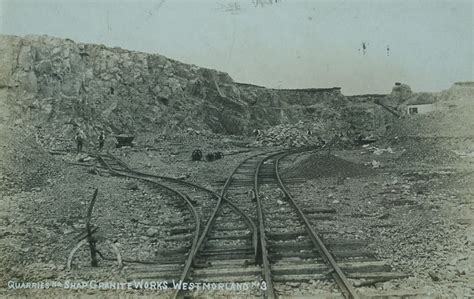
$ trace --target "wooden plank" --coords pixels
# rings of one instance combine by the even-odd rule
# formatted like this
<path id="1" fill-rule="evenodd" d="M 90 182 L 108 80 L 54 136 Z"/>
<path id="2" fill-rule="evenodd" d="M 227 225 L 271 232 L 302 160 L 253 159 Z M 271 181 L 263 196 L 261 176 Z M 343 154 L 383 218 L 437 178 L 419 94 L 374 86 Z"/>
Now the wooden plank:
<path id="1" fill-rule="evenodd" d="M 262 279 L 261 275 L 248 275 L 250 276 L 245 275 L 237 276 L 239 275 L 235 276 L 227 276 L 224 278 L 218 277 L 220 276 L 211 277 L 207 277 L 204 282 L 211 283 L 234 282 L 236 282 L 245 283 L 243 282 L 253 283 L 261 281 Z M 199 275 L 198 277 L 193 277 L 196 281 L 200 279 Z"/>
<path id="2" fill-rule="evenodd" d="M 293 264 L 283 264 L 279 263 L 272 266 L 272 273 L 276 275 L 280 275 L 320 273 L 326 272 L 329 270 L 328 266 L 321 262 L 319 263 Z M 383 261 L 373 261 L 371 262 L 352 262 L 338 263 L 340 267 L 344 272 L 349 273 L 362 273 L 383 272 L 390 271 L 390 266 Z"/>
<path id="3" fill-rule="evenodd" d="M 180 278 L 180 271 L 176 272 L 165 272 L 157 271 L 155 272 L 144 272 L 140 273 L 140 272 L 135 273 L 131 273 L 125 276 L 128 281 L 134 280 L 149 279 L 155 279 L 171 281 L 174 279 L 175 280 L 179 280 Z"/>
<path id="4" fill-rule="evenodd" d="M 251 234 L 248 230 L 247 232 L 238 234 L 222 234 L 218 235 L 214 234 L 210 234 L 207 238 L 207 240 L 216 240 L 220 239 L 231 240 L 246 239 L 250 237 L 251 235 Z"/>
<path id="5" fill-rule="evenodd" d="M 334 214 L 337 212 L 336 209 L 332 208 L 310 208 L 304 209 L 303 207 L 303 212 L 306 214 L 314 214 L 318 213 L 327 214 Z"/>
<path id="6" fill-rule="evenodd" d="M 183 268 L 184 264 L 184 260 L 183 259 L 183 263 L 178 264 L 178 263 L 167 264 L 145 265 L 136 265 L 132 266 L 127 269 L 127 272 L 134 273 L 138 273 L 138 272 L 142 273 L 149 272 L 164 272 L 181 271 Z"/>
<path id="7" fill-rule="evenodd" d="M 240 266 L 244 267 L 247 265 L 252 266 L 256 264 L 249 261 L 251 260 L 247 259 L 242 259 L 222 260 L 217 260 L 209 261 L 206 259 L 202 259 L 196 258 L 196 263 L 199 263 L 203 264 L 207 263 L 211 265 L 210 266 L 218 268 L 233 267 Z"/>
<path id="8" fill-rule="evenodd" d="M 273 242 L 274 241 L 269 242 L 269 251 L 288 250 L 311 250 L 315 248 L 313 242 L 309 240 L 303 241 Z M 324 243 L 328 246 L 330 250 L 334 249 L 339 250 L 351 248 L 355 249 L 364 247 L 368 244 L 364 241 L 360 240 L 325 240 Z"/>
<path id="9" fill-rule="evenodd" d="M 194 271 L 194 276 L 197 276 L 201 278 L 217 277 L 221 277 L 244 276 L 256 276 L 261 274 L 262 270 L 260 267 L 254 266 L 250 266 L 246 268 L 240 267 L 242 268 L 218 268 L 196 269 Z M 227 281 L 224 278 L 223 281 Z"/>
<path id="10" fill-rule="evenodd" d="M 176 234 L 178 235 L 173 235 L 165 238 L 164 240 L 167 241 L 179 241 L 192 239 L 193 235 L 194 234 Z"/>
<path id="11" fill-rule="evenodd" d="M 167 229 L 164 230 L 169 231 L 170 235 L 176 235 L 184 233 L 194 232 L 195 228 L 194 226 L 177 226 Z"/>
<path id="12" fill-rule="evenodd" d="M 217 254 L 224 253 L 243 252 L 253 252 L 254 248 L 250 245 L 248 246 L 222 245 L 216 245 L 206 244 L 206 245 L 203 250 L 199 251 L 199 253 L 206 254 Z"/>
<path id="13" fill-rule="evenodd" d="M 409 277 L 407 274 L 399 272 L 371 272 L 367 273 L 361 272 L 358 272 L 354 273 L 349 273 L 346 275 L 350 278 L 357 279 L 383 279 L 381 278 L 388 280 L 395 279 L 399 279 Z"/>
<path id="14" fill-rule="evenodd" d="M 159 256 L 165 256 L 174 255 L 178 253 L 182 254 L 190 252 L 189 251 L 191 246 L 186 246 L 188 247 L 178 247 L 171 249 L 165 249 L 157 251 L 156 255 Z"/>
<path id="15" fill-rule="evenodd" d="M 332 279 L 330 273 L 324 274 L 310 274 L 288 275 L 274 275 L 272 279 L 276 282 L 302 282 L 312 280 L 325 280 Z M 409 276 L 403 273 L 381 272 L 377 272 L 375 273 L 348 273 L 346 277 L 353 279 L 370 279 L 383 278 L 387 280 L 405 278 Z"/>
<path id="16" fill-rule="evenodd" d="M 355 250 L 342 250 L 334 249 L 330 252 L 335 256 L 336 260 L 344 259 L 349 258 L 357 258 L 361 257 L 366 258 L 373 258 L 373 253 L 363 248 Z M 319 253 L 315 250 L 308 250 L 302 251 L 297 252 L 293 251 L 279 251 L 271 253 L 271 257 L 275 258 L 275 259 L 279 258 L 292 257 L 299 257 L 303 259 L 319 257 Z"/>
<path id="17" fill-rule="evenodd" d="M 238 260 L 245 259 L 250 260 L 254 257 L 254 253 L 253 251 L 249 251 L 247 252 L 222 252 L 218 253 L 212 252 L 198 252 L 197 257 L 199 258 L 197 259 L 205 257 L 205 261 L 210 261 L 212 265 L 212 263 L 217 260 L 227 260 L 225 261 L 234 260 Z"/>

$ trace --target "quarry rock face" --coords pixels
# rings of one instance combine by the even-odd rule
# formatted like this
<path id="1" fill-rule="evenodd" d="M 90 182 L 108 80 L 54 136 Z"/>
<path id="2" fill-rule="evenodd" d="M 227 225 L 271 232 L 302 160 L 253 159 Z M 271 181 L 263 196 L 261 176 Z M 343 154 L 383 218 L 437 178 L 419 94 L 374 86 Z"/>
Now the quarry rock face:
<path id="1" fill-rule="evenodd" d="M 14 118 L 29 117 L 34 124 L 55 123 L 66 130 L 68 125 L 79 126 L 87 133 L 91 134 L 102 128 L 114 133 L 132 133 L 143 130 L 162 131 L 176 126 L 209 127 L 224 133 L 241 133 L 246 126 L 239 120 L 247 118 L 245 104 L 239 100 L 238 89 L 233 88 L 233 80 L 226 74 L 181 63 L 161 56 L 96 45 L 76 43 L 72 41 L 44 36 L 27 36 L 23 38 L 11 36 L 1 36 L 0 88 L 8 90 L 8 102 L 13 109 L 12 114 Z M 225 109 L 228 115 L 221 113 Z"/>
<path id="2" fill-rule="evenodd" d="M 309 122 L 324 122 L 327 128 L 335 130 L 346 130 L 351 124 L 350 118 L 362 115 L 366 118 L 373 117 L 373 112 L 367 113 L 366 107 L 351 102 L 341 92 L 340 88 L 308 89 L 273 89 L 247 84 L 237 83 L 226 73 L 179 62 L 157 54 L 150 54 L 99 45 L 78 43 L 68 39 L 32 35 L 27 37 L 0 36 L 0 87 L 1 105 L 8 105 L 0 117 L 14 125 L 28 124 L 37 127 L 48 128 L 50 133 L 61 139 L 70 138 L 78 127 L 88 136 L 96 136 L 100 130 L 105 130 L 107 134 L 135 134 L 141 132 L 154 132 L 164 134 L 189 128 L 227 134 L 247 134 L 255 128 L 269 127 L 284 123 Z M 368 121 L 362 121 L 361 131 L 371 129 L 365 125 Z"/>
<path id="3" fill-rule="evenodd" d="M 253 85 L 239 83 L 241 98 L 245 100 L 250 106 L 250 126 L 254 128 L 265 128 L 275 126 L 281 124 L 296 124 L 302 121 L 308 124 L 306 127 L 314 131 L 318 136 L 334 134 L 336 130 L 340 132 L 346 131 L 350 125 L 350 110 L 348 109 L 351 105 L 350 101 L 341 93 L 341 89 L 337 87 L 331 88 L 289 89 L 271 89 Z"/>

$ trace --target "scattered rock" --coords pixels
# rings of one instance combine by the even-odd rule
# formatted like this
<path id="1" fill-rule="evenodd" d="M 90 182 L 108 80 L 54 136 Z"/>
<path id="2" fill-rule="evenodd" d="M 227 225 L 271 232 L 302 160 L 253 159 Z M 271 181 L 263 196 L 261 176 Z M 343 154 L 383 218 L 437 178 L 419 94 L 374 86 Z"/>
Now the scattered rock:
<path id="1" fill-rule="evenodd" d="M 321 137 L 317 134 L 315 132 L 321 133 L 326 131 L 326 125 L 324 125 L 319 123 L 305 124 L 301 121 L 295 124 L 283 124 L 277 125 L 261 132 L 257 135 L 257 139 L 253 144 L 253 146 L 276 146 L 299 147 L 307 145 L 323 145 Z"/>
<path id="2" fill-rule="evenodd" d="M 315 153 L 303 158 L 284 170 L 286 177 L 302 177 L 310 179 L 325 177 L 344 177 L 346 178 L 368 175 L 373 172 L 371 169 L 363 165 L 351 162 L 333 155 Z M 331 185 L 329 189 L 336 189 L 337 185 Z"/>
<path id="3" fill-rule="evenodd" d="M 126 189 L 131 190 L 138 190 L 139 188 L 137 183 L 135 182 L 127 182 L 126 185 Z"/>
<path id="4" fill-rule="evenodd" d="M 374 168 L 380 168 L 380 162 L 379 162 L 375 160 L 371 160 L 373 161 L 370 163 L 373 169 Z"/>
<path id="5" fill-rule="evenodd" d="M 94 166 L 90 168 L 89 167 L 88 173 L 93 174 L 91 175 L 95 175 L 99 174 L 99 173 L 96 167 Z"/>
<path id="6" fill-rule="evenodd" d="M 435 273 L 431 271 L 427 273 L 429 274 L 429 275 L 432 280 L 436 282 L 440 280 L 439 276 Z"/>
<path id="7" fill-rule="evenodd" d="M 151 228 L 147 229 L 146 234 L 147 237 L 153 237 L 159 234 L 159 230 L 158 229 L 154 227 L 149 227 Z"/>
<path id="8" fill-rule="evenodd" d="M 288 282 L 285 284 L 291 287 L 296 288 L 300 286 L 302 284 L 298 282 Z"/>
<path id="9" fill-rule="evenodd" d="M 85 162 L 86 160 L 89 156 L 86 154 L 78 154 L 76 157 L 76 161 L 79 162 Z"/>

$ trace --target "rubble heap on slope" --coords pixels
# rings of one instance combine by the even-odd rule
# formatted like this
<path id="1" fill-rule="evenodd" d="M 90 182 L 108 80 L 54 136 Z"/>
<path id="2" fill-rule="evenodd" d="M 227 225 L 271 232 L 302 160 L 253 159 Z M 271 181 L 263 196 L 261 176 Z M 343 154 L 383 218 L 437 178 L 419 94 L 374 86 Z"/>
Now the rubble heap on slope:
<path id="1" fill-rule="evenodd" d="M 301 121 L 295 124 L 281 124 L 270 128 L 261 132 L 261 134 L 256 137 L 256 141 L 252 144 L 255 146 L 274 146 L 299 147 L 309 145 L 316 145 L 320 143 L 321 133 L 324 129 L 322 124 L 305 124 Z M 311 135 L 307 134 L 309 129 L 311 131 Z"/>
<path id="2" fill-rule="evenodd" d="M 36 187 L 44 185 L 47 180 L 57 174 L 58 166 L 46 152 L 42 149 L 40 145 L 36 140 L 34 134 L 18 128 L 5 128 L 0 130 L 0 136 L 3 141 L 0 147 L 1 151 L 0 168 L 0 191 L 5 194 L 12 192 L 17 192 L 23 190 L 29 190 Z"/>
<path id="3" fill-rule="evenodd" d="M 285 176 L 288 177 L 302 177 L 310 179 L 341 176 L 345 178 L 348 177 L 352 177 L 363 176 L 372 174 L 372 170 L 364 165 L 354 163 L 330 154 L 326 152 L 327 153 L 315 153 L 303 158 L 284 170 Z"/>

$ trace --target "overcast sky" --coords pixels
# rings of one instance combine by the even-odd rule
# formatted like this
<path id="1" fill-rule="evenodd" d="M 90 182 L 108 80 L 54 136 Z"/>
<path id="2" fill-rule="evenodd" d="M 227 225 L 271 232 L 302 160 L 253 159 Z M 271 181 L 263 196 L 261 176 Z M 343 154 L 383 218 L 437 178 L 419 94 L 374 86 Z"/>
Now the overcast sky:
<path id="1" fill-rule="evenodd" d="M 393 1 L 385 0 L 363 1 L 347 0 L 317 1 L 279 0 L 274 4 L 259 5 L 254 2 L 267 2 L 271 0 L 156 0 L 152 1 L 16 0 L 0 0 L 0 33 L 17 35 L 42 34 L 71 39 L 80 42 L 96 43 L 159 54 L 181 61 L 228 72 L 235 81 L 280 88 L 330 87 L 341 86 L 343 94 L 378 93 L 389 93 L 395 81 L 407 83 L 416 91 L 439 91 L 450 87 L 454 81 L 474 80 L 473 1 L 404 0 Z"/>

